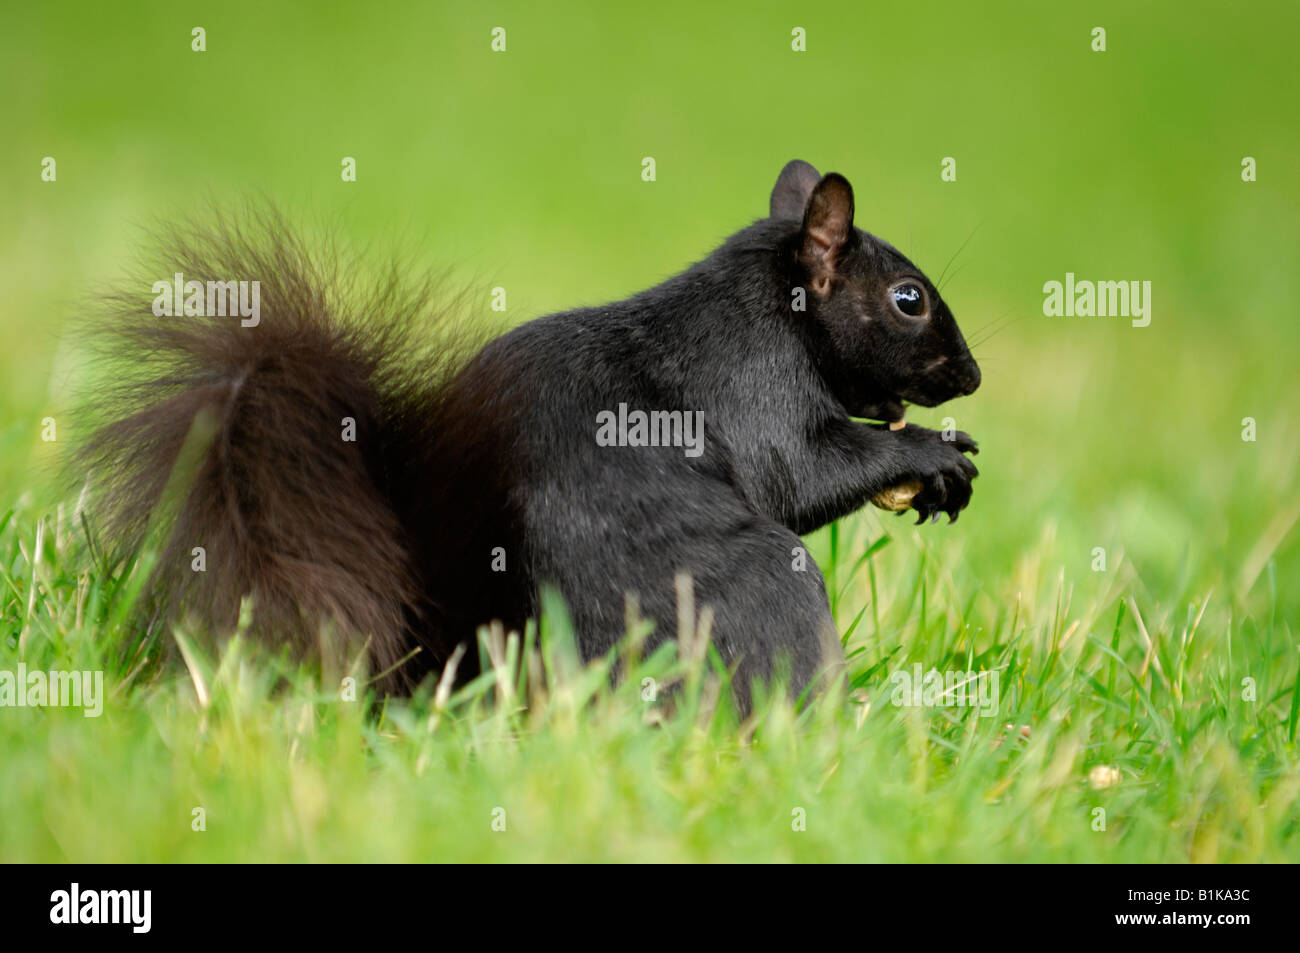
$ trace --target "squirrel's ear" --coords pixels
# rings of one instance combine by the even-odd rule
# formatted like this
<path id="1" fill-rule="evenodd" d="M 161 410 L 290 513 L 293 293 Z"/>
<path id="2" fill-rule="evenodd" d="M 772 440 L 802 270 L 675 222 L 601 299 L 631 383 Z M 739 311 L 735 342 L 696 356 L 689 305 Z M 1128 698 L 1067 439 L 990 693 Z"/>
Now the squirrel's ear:
<path id="1" fill-rule="evenodd" d="M 852 189 L 848 181 L 837 173 L 829 173 L 818 182 L 807 202 L 802 221 L 802 257 L 814 275 L 814 290 L 824 292 L 829 286 L 829 277 L 834 271 L 837 258 L 853 233 L 854 202 Z"/>
<path id="2" fill-rule="evenodd" d="M 770 197 L 770 218 L 802 219 L 808 200 L 821 177 L 819 172 L 809 163 L 795 159 L 786 164 L 779 175 Z"/>

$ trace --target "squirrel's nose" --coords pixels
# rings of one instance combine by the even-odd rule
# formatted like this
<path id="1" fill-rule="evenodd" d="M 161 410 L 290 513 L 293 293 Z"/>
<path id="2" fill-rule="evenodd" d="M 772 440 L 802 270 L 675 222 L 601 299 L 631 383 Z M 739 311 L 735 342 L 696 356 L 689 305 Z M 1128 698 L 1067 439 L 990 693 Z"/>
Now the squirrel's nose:
<path id="1" fill-rule="evenodd" d="M 972 357 L 968 362 L 962 386 L 962 395 L 968 395 L 974 393 L 978 388 L 982 379 L 981 371 Z"/>

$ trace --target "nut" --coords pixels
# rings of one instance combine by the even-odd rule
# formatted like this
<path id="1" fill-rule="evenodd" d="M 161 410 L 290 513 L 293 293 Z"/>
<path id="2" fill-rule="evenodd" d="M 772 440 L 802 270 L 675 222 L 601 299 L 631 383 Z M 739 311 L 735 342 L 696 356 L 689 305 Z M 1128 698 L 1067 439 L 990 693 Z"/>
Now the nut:
<path id="1" fill-rule="evenodd" d="M 910 507 L 913 499 L 923 488 L 922 484 L 918 481 L 909 481 L 909 482 L 884 490 L 874 496 L 871 500 L 872 504 L 882 509 L 898 513 L 905 511 Z"/>

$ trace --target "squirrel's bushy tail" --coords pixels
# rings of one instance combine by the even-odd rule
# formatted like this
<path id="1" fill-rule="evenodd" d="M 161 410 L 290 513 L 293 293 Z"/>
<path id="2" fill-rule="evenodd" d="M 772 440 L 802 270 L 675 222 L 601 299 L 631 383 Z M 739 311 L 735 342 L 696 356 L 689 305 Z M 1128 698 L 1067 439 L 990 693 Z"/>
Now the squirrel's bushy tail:
<path id="1" fill-rule="evenodd" d="M 90 524 L 116 559 L 147 548 L 158 555 L 142 605 L 142 625 L 159 635 L 178 617 L 194 619 L 217 634 L 235 629 L 244 596 L 251 596 L 255 634 L 310 654 L 325 640 L 334 651 L 367 645 L 374 673 L 391 669 L 427 638 L 413 637 L 427 608 L 408 524 L 391 490 L 411 458 L 412 419 L 434 396 L 444 375 L 463 357 L 430 332 L 453 305 L 432 278 L 411 282 L 397 263 L 372 280 L 327 242 L 311 246 L 274 211 L 257 209 L 232 216 L 213 213 L 200 225 L 169 226 L 159 232 L 159 248 L 130 283 L 97 300 L 89 337 L 103 379 L 89 391 L 85 415 L 93 424 L 76 457 L 78 474 L 87 480 Z M 179 273 L 183 282 L 258 282 L 258 316 L 184 315 L 183 301 L 172 302 L 177 316 L 155 315 L 154 282 L 173 283 Z M 441 660 L 424 658 L 420 671 Z M 406 681 L 400 671 L 388 684 Z"/>

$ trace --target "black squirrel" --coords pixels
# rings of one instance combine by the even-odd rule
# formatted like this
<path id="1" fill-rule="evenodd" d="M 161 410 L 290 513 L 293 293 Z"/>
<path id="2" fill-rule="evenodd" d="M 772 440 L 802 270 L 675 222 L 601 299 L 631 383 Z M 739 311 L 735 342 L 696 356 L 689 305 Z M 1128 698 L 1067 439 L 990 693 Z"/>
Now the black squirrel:
<path id="1" fill-rule="evenodd" d="M 436 284 L 407 287 L 397 270 L 366 290 L 332 260 L 319 258 L 277 215 L 176 231 L 163 246 L 164 264 L 194 280 L 260 280 L 262 314 L 255 326 L 221 315 L 157 318 L 134 293 L 116 294 L 96 320 L 119 381 L 92 398 L 101 422 L 77 459 L 90 478 L 94 514 L 117 554 L 130 552 L 162 521 L 158 562 L 149 585 L 150 627 L 189 613 L 219 632 L 235 628 L 242 596 L 252 595 L 254 630 L 277 643 L 310 649 L 327 629 L 365 646 L 386 691 L 408 690 L 493 619 L 518 632 L 538 613 L 540 587 L 554 585 L 568 605 L 582 657 L 598 657 L 624 636 L 627 595 L 655 625 L 647 650 L 677 632 L 677 575 L 690 574 L 696 606 L 712 608 L 711 642 L 730 667 L 739 706 L 748 708 L 750 680 L 771 677 L 782 665 L 796 691 L 842 659 L 821 574 L 811 560 L 798 572 L 799 536 L 858 509 L 883 490 L 914 481 L 918 523 L 945 512 L 953 521 L 970 500 L 975 442 L 903 423 L 905 401 L 929 407 L 976 390 L 981 374 L 948 307 L 923 273 L 891 245 L 855 227 L 853 190 L 845 178 L 796 160 L 780 171 L 766 217 L 734 234 L 702 262 L 629 300 L 539 317 L 487 342 L 425 327 L 441 308 Z M 478 668 L 472 649 L 459 665 L 462 679 Z M 203 547 L 206 571 L 193 572 L 193 547 Z"/>

